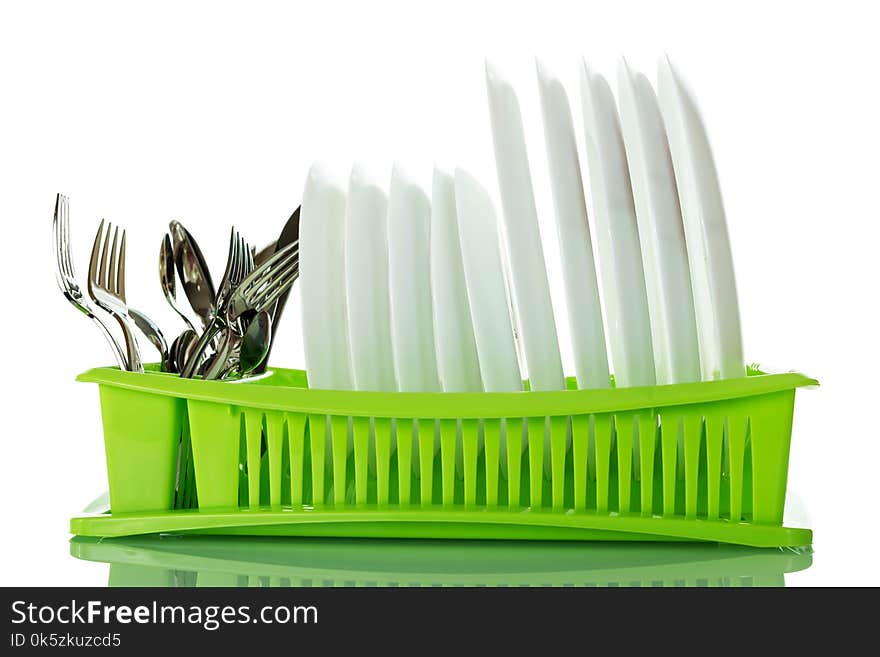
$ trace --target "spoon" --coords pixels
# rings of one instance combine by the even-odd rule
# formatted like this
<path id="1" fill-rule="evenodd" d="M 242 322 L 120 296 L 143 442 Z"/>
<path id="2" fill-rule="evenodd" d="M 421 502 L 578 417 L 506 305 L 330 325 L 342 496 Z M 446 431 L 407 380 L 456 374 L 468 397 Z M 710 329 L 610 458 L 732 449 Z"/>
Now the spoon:
<path id="1" fill-rule="evenodd" d="M 205 327 L 211 322 L 215 311 L 216 292 L 203 254 L 192 236 L 178 221 L 172 220 L 169 225 L 173 244 L 173 260 L 182 283 L 184 292 L 191 306 Z"/>
<path id="2" fill-rule="evenodd" d="M 248 325 L 242 338 L 240 352 L 238 368 L 242 376 L 249 374 L 265 363 L 271 347 L 273 330 L 272 319 L 268 311 L 261 311 L 255 315 Z"/>
<path id="3" fill-rule="evenodd" d="M 139 330 L 146 336 L 150 343 L 154 346 L 161 356 L 161 371 L 169 371 L 170 359 L 168 345 L 159 327 L 148 317 L 136 309 L 129 307 L 128 310 L 130 316 Z"/>
<path id="4" fill-rule="evenodd" d="M 178 306 L 176 300 L 176 277 L 174 261 L 173 249 L 170 236 L 166 234 L 163 239 L 159 254 L 159 267 L 160 283 L 164 296 L 171 307 L 183 320 L 186 324 L 188 328 L 194 332 L 194 327 L 189 319 Z M 172 356 L 173 354 L 173 344 L 177 342 L 176 339 L 172 344 Z"/>
<path id="5" fill-rule="evenodd" d="M 239 376 L 245 376 L 255 371 L 259 366 L 265 362 L 272 340 L 272 325 L 271 316 L 268 311 L 262 311 L 253 315 L 241 336 L 228 334 L 225 339 L 215 358 L 225 358 L 225 362 L 210 365 L 204 375 L 204 379 L 224 379 L 237 369 Z"/>
<path id="6" fill-rule="evenodd" d="M 175 338 L 169 350 L 170 364 L 172 372 L 178 373 L 182 370 L 198 339 L 198 335 L 192 328 L 188 328 Z"/>

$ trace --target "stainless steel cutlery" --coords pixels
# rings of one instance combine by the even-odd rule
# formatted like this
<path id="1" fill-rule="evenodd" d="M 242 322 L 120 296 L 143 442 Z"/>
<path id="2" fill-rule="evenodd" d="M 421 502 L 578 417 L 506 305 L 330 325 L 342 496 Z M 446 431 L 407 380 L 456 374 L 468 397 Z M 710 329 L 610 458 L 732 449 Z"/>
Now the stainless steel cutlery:
<path id="1" fill-rule="evenodd" d="M 128 361 L 125 353 L 105 322 L 95 311 L 83 293 L 77 281 L 71 253 L 70 238 L 68 198 L 58 193 L 56 203 L 53 222 L 54 251 L 56 255 L 56 279 L 63 294 L 74 307 L 89 318 L 100 330 L 111 347 L 115 358 L 120 369 L 128 369 Z"/>
<path id="2" fill-rule="evenodd" d="M 240 340 L 252 315 L 272 309 L 279 297 L 285 293 L 296 280 L 298 273 L 298 241 L 277 252 L 262 265 L 254 269 L 232 288 L 232 293 L 223 299 L 212 319 L 189 358 L 181 374 L 185 378 L 194 376 L 203 362 L 214 337 L 223 333 L 215 357 L 205 373 L 205 378 L 215 378 L 227 368 L 221 359 L 236 358 L 240 344 Z M 242 248 L 240 240 L 231 239 L 228 270 L 230 278 L 236 278 L 253 266 L 253 257 L 249 248 Z"/>
<path id="3" fill-rule="evenodd" d="M 101 220 L 92 248 L 85 295 L 76 278 L 70 242 L 68 198 L 58 193 L 53 218 L 53 240 L 58 286 L 69 302 L 98 326 L 111 348 L 120 369 L 142 373 L 145 368 L 135 333 L 140 332 L 160 355 L 160 371 L 210 379 L 247 376 L 264 371 L 275 333 L 274 327 L 290 288 L 298 277 L 299 263 L 298 239 L 299 208 L 288 221 L 278 240 L 266 248 L 260 266 L 255 266 L 255 251 L 236 229 L 232 228 L 226 269 L 218 288 L 214 286 L 206 261 L 196 241 L 180 222 L 171 220 L 168 233 L 163 238 L 159 255 L 159 276 L 162 293 L 169 305 L 185 324 L 185 328 L 169 343 L 160 327 L 143 312 L 129 306 L 126 295 L 126 230 Z M 197 329 L 178 303 L 177 294 L 178 284 L 201 326 Z M 119 329 L 114 332 L 103 313 L 113 317 Z"/>
<path id="4" fill-rule="evenodd" d="M 112 225 L 108 224 L 106 233 L 104 233 L 104 221 L 102 220 L 95 238 L 89 268 L 87 287 L 90 296 L 95 303 L 113 316 L 119 324 L 123 334 L 126 350 L 127 370 L 141 372 L 143 368 L 138 346 L 132 328 L 133 324 L 128 312 L 125 293 L 125 231 L 122 232 L 121 240 L 117 242 L 119 234 L 118 228 L 112 231 Z M 110 243 L 111 231 L 114 239 Z"/>

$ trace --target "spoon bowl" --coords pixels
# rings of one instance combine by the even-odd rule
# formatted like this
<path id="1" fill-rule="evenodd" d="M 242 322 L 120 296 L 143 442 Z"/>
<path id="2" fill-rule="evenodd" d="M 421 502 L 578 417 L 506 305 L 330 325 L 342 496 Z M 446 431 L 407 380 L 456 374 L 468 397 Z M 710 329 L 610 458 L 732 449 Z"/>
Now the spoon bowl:
<path id="1" fill-rule="evenodd" d="M 193 237 L 183 226 L 180 222 L 172 220 L 169 224 L 173 246 L 173 260 L 182 284 L 184 293 L 192 308 L 205 328 L 210 323 L 214 315 L 216 307 L 216 293 L 205 258 Z"/>

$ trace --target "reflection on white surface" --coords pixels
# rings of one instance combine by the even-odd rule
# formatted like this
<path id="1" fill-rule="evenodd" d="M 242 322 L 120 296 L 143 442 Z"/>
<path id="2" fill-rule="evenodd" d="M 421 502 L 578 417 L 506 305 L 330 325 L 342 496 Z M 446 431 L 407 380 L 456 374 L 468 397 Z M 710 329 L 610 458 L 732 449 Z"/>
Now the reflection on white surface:
<path id="1" fill-rule="evenodd" d="M 158 586 L 162 587 L 243 586 L 490 586 L 708 587 L 785 586 L 785 574 L 810 568 L 813 553 L 808 549 L 756 549 L 730 545 L 671 543 L 487 542 L 475 541 L 316 539 L 184 536 L 149 536 L 114 539 L 73 538 L 70 553 L 81 560 L 109 563 L 108 586 Z"/>

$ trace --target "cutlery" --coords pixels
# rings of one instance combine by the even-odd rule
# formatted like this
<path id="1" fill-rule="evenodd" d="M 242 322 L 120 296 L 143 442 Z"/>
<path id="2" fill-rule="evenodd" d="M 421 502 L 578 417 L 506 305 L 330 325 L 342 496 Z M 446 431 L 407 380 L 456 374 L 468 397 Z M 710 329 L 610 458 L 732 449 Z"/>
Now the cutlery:
<path id="1" fill-rule="evenodd" d="M 148 317 L 143 313 L 129 306 L 128 313 L 135 325 L 161 355 L 161 371 L 170 371 L 170 358 L 168 345 L 159 327 Z"/>
<path id="2" fill-rule="evenodd" d="M 512 287 L 530 384 L 532 390 L 558 390 L 564 388 L 564 379 L 551 299 L 540 235 L 519 105 L 514 89 L 495 66 L 486 62 L 486 77 L 496 165 L 501 196 L 505 233 L 512 277 Z"/>
<path id="3" fill-rule="evenodd" d="M 206 261 L 198 245 L 192 236 L 183 226 L 180 222 L 172 220 L 169 225 L 173 246 L 174 263 L 181 281 L 184 293 L 203 326 L 206 327 L 211 323 L 215 310 L 216 293 Z"/>
<path id="4" fill-rule="evenodd" d="M 430 230 L 430 277 L 433 307 L 434 331 L 438 372 L 443 392 L 478 392 L 483 390 L 472 319 L 468 300 L 458 228 L 454 176 L 435 167 L 433 176 Z"/>
<path id="5" fill-rule="evenodd" d="M 95 312 L 84 295 L 77 281 L 72 258 L 70 239 L 68 198 L 58 193 L 53 218 L 53 232 L 54 250 L 56 257 L 56 280 L 63 294 L 74 307 L 90 319 L 100 330 L 111 347 L 115 358 L 120 369 L 129 370 L 125 354 L 105 323 Z"/>
<path id="6" fill-rule="evenodd" d="M 182 319 L 190 330 L 195 331 L 191 321 L 187 316 L 179 307 L 176 300 L 176 281 L 175 262 L 170 235 L 166 234 L 163 239 L 160 249 L 159 256 L 159 268 L 160 284 L 164 295 L 168 303 L 171 307 Z"/>
<path id="7" fill-rule="evenodd" d="M 667 384 L 700 381 L 700 359 L 689 265 L 676 182 L 664 125 L 653 89 L 645 75 L 631 72 L 625 60 L 621 60 L 618 73 L 619 102 L 622 133 L 630 172 L 645 278 L 657 383 Z"/>
<path id="8" fill-rule="evenodd" d="M 266 311 L 261 311 L 250 320 L 241 340 L 240 353 L 238 365 L 239 375 L 245 376 L 255 371 L 267 358 L 272 340 L 272 322 L 270 313 Z"/>
<path id="9" fill-rule="evenodd" d="M 325 165 L 315 164 L 309 170 L 303 194 L 299 230 L 302 247 L 299 266 L 303 345 L 309 387 L 317 389 L 353 389 L 353 380 L 345 292 L 345 229 L 346 207 L 345 181 Z"/>
<path id="10" fill-rule="evenodd" d="M 739 309 L 728 229 L 715 164 L 702 120 L 692 94 L 682 82 L 667 57 L 660 60 L 658 75 L 658 92 L 661 111 L 668 135 L 672 162 L 678 187 L 692 284 L 703 379 L 708 380 L 745 376 Z"/>
<path id="11" fill-rule="evenodd" d="M 276 242 L 274 252 L 279 251 L 289 244 L 295 243 L 299 241 L 301 208 L 298 207 L 285 224 L 279 237 Z M 273 340 L 269 345 L 269 351 L 264 359 L 253 372 L 257 374 L 264 372 L 267 367 L 274 339 L 280 319 L 290 293 L 290 288 L 277 301 L 274 308 L 270 313 L 273 328 L 272 333 Z M 263 260 L 259 263 L 257 263 L 254 255 L 254 260 L 255 264 L 262 264 Z"/>
<path id="12" fill-rule="evenodd" d="M 209 371 L 206 375 L 215 374 L 215 368 L 223 369 L 220 358 L 225 358 L 240 333 L 240 320 L 245 313 L 257 313 L 270 310 L 278 299 L 296 280 L 298 272 L 298 244 L 291 244 L 275 254 L 261 266 L 253 269 L 234 289 L 224 307 L 220 308 L 193 351 L 181 376 L 185 378 L 192 378 L 213 337 L 225 329 L 226 333 Z M 236 252 L 235 261 L 231 276 L 237 276 L 243 267 L 252 266 L 252 254 L 249 247 L 241 248 L 242 242 L 233 241 L 232 245 Z"/>
<path id="13" fill-rule="evenodd" d="M 593 73 L 584 61 L 581 71 L 581 92 L 587 160 L 596 226 L 601 279 L 604 296 L 609 341 L 616 387 L 655 385 L 656 380 L 644 273 L 629 172 L 614 99 L 607 81 L 600 75 Z"/>
<path id="14" fill-rule="evenodd" d="M 101 242 L 104 226 L 102 219 L 96 235 L 91 256 L 87 286 L 89 294 L 98 305 L 115 317 L 122 330 L 126 346 L 128 370 L 138 372 L 144 372 L 136 340 L 131 328 L 125 296 L 125 253 L 126 243 L 124 229 L 117 249 L 118 227 L 113 230 L 112 246 L 110 240 L 112 225 L 108 224 L 102 249 Z"/>
<path id="15" fill-rule="evenodd" d="M 175 338 L 169 349 L 171 371 L 179 374 L 185 366 L 189 356 L 195 346 L 198 342 L 198 335 L 193 329 L 188 328 Z"/>
<path id="16" fill-rule="evenodd" d="M 216 310 L 181 372 L 181 376 L 189 378 L 196 374 L 209 347 L 214 344 L 215 338 L 227 326 L 222 315 L 227 307 L 235 290 L 246 276 L 253 270 L 252 252 L 233 226 L 231 230 L 226 268 L 223 275 L 214 305 Z M 215 378 L 225 366 L 225 360 L 230 355 L 229 350 L 234 346 L 230 343 L 231 335 L 220 341 L 212 358 L 209 368 L 214 377 L 206 374 L 206 378 Z"/>
<path id="17" fill-rule="evenodd" d="M 230 238 L 230 253 L 226 269 L 222 278 L 215 305 L 220 313 L 227 306 L 233 292 L 246 276 L 254 269 L 253 251 L 233 227 Z M 204 378 L 208 379 L 223 378 L 237 364 L 243 330 L 243 326 L 238 323 L 226 325 L 226 334 L 221 340 L 207 367 Z"/>
<path id="18" fill-rule="evenodd" d="M 430 255 L 430 229 L 431 207 L 427 195 L 408 173 L 396 164 L 392 171 L 388 204 L 388 260 L 392 347 L 398 390 L 405 392 L 439 392 L 441 388 L 437 369 L 434 338 L 429 259 Z"/>
<path id="19" fill-rule="evenodd" d="M 541 62 L 537 62 L 537 68 L 548 163 L 565 292 L 577 383 L 579 388 L 609 388 L 610 376 L 596 270 L 579 161 L 569 100 L 561 81 Z"/>
<path id="20" fill-rule="evenodd" d="M 387 225 L 387 198 L 382 186 L 371 172 L 361 165 L 356 165 L 352 170 L 349 182 L 348 205 L 345 226 L 345 278 L 349 335 L 354 385 L 356 390 L 393 391 L 397 390 L 391 341 Z"/>
<path id="21" fill-rule="evenodd" d="M 254 250 L 253 256 L 256 266 L 260 266 L 276 251 L 277 239 L 267 244 L 259 250 Z"/>

